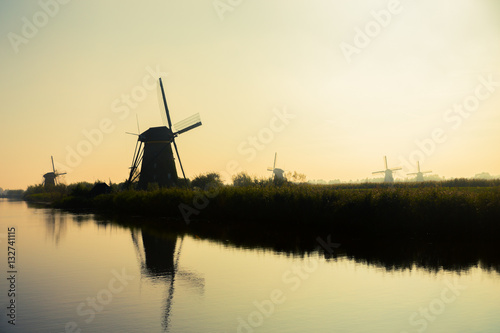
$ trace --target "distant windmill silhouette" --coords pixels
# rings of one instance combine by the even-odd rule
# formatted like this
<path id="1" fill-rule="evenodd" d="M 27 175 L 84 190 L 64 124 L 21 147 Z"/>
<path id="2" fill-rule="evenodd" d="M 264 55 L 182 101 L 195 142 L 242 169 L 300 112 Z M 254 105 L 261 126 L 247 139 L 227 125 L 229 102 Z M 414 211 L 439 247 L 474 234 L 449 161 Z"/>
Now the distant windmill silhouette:
<path id="1" fill-rule="evenodd" d="M 284 180 L 284 173 L 285 171 L 283 169 L 277 168 L 276 167 L 277 153 L 275 153 L 274 163 L 272 168 L 270 167 L 268 167 L 267 171 L 272 171 L 274 176 L 274 179 L 283 180 Z"/>
<path id="2" fill-rule="evenodd" d="M 419 161 L 417 161 L 417 172 L 415 173 L 409 173 L 406 175 L 415 175 L 417 176 L 416 179 L 417 182 L 423 182 L 424 180 L 423 174 L 426 173 L 430 173 L 433 171 L 420 171 L 420 168 Z"/>
<path id="3" fill-rule="evenodd" d="M 402 169 L 401 167 L 389 169 L 388 166 L 387 162 L 387 158 L 388 157 L 384 156 L 384 160 L 385 170 L 382 171 L 372 172 L 372 174 L 377 174 L 384 173 L 385 175 L 384 182 L 389 183 L 390 183 L 394 182 L 393 173 L 393 171 L 401 170 Z"/>
<path id="4" fill-rule="evenodd" d="M 160 77 L 159 82 L 163 104 L 165 109 L 168 126 L 153 127 L 138 135 L 138 139 L 135 149 L 129 176 L 127 183 L 130 184 L 138 179 L 138 188 L 142 189 L 146 189 L 150 183 L 155 183 L 162 187 L 175 185 L 178 181 L 178 177 L 171 144 L 173 144 L 184 179 L 185 175 L 175 140 L 176 136 L 202 125 L 199 114 L 191 116 L 175 124 L 176 133 L 172 131 L 172 125 L 161 78 Z"/>
<path id="5" fill-rule="evenodd" d="M 61 176 L 66 174 L 66 172 L 62 173 L 58 173 L 55 169 L 54 165 L 53 156 L 51 156 L 52 166 L 52 172 L 49 172 L 43 175 L 44 179 L 44 183 L 43 181 L 44 186 L 46 189 L 54 187 L 57 183 L 57 177 Z"/>

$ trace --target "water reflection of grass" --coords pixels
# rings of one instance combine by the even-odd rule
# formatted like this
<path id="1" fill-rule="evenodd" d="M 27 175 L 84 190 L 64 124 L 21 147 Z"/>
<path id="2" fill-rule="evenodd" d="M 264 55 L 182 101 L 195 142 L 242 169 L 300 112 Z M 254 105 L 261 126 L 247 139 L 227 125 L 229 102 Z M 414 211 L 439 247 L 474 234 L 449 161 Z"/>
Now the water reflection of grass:
<path id="1" fill-rule="evenodd" d="M 473 187 L 439 183 L 417 185 L 375 186 L 324 186 L 310 185 L 256 186 L 241 187 L 227 186 L 219 188 L 216 196 L 208 200 L 208 204 L 190 219 L 209 222 L 211 228 L 217 227 L 240 231 L 258 229 L 263 233 L 284 231 L 343 234 L 356 237 L 436 238 L 440 239 L 471 238 L 480 239 L 497 238 L 500 232 L 500 188 L 496 182 Z M 180 203 L 192 206 L 195 199 L 200 196 L 200 190 L 172 188 L 152 191 L 125 191 L 102 195 L 93 198 L 72 196 L 57 202 L 57 206 L 63 208 L 87 208 L 97 211 L 104 211 L 126 215 L 164 216 L 182 221 L 179 207 Z M 195 221 L 193 225 L 199 226 L 203 224 Z M 465 186 L 477 184 L 466 183 Z"/>
<path id="2" fill-rule="evenodd" d="M 290 256 L 299 257 L 320 255 L 329 260 L 350 259 L 362 264 L 384 268 L 389 271 L 419 268 L 434 272 L 443 270 L 461 272 L 477 267 L 489 271 L 495 271 L 500 273 L 500 258 L 499 243 L 492 241 L 488 242 L 469 239 L 465 241 L 461 240 L 435 241 L 412 239 L 402 239 L 395 237 L 389 239 L 373 237 L 367 238 L 346 237 L 345 235 L 305 232 L 298 233 L 288 230 L 278 231 L 262 230 L 262 228 L 247 228 L 243 231 L 238 228 L 221 228 L 215 227 L 210 223 L 202 223 L 186 228 L 179 225 L 173 225 L 169 228 L 164 227 L 165 219 L 133 217 L 116 217 L 111 219 L 115 223 L 133 229 L 139 228 L 150 235 L 154 235 L 160 241 L 188 235 L 200 241 L 207 241 L 214 242 L 226 247 L 278 253 Z M 340 246 L 331 253 L 325 251 L 318 241 L 318 237 L 325 241 L 339 242 Z M 109 222 L 111 218 L 103 216 L 97 218 Z"/>

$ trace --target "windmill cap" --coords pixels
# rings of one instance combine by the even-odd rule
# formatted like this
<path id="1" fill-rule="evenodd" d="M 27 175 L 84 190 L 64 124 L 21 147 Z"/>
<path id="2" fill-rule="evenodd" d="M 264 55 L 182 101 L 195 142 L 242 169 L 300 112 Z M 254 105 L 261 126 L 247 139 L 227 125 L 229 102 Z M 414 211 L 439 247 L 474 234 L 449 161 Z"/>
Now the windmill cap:
<path id="1" fill-rule="evenodd" d="M 172 140 L 174 136 L 171 130 L 169 129 L 165 126 L 162 126 L 158 127 L 154 127 L 150 128 L 144 132 L 139 136 L 139 140 L 142 142 L 155 141 L 170 141 Z"/>

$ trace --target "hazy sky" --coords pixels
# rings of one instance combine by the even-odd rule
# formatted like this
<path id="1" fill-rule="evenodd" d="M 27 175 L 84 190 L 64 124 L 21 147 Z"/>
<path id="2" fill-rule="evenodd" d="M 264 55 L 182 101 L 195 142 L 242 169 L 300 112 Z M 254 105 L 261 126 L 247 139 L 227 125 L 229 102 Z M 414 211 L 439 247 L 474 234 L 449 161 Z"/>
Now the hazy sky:
<path id="1" fill-rule="evenodd" d="M 67 172 L 65 183 L 98 180 L 120 182 L 127 178 L 137 138 L 124 132 L 137 132 L 136 114 L 142 131 L 150 127 L 163 125 L 158 99 L 157 78 L 162 75 L 174 124 L 199 111 L 204 125 L 178 137 L 176 141 L 188 178 L 209 171 L 221 172 L 226 181 L 240 169 L 257 176 L 269 176 L 274 154 L 278 152 L 277 167 L 306 174 L 308 179 L 340 179 L 345 181 L 372 177 L 371 172 L 383 169 L 383 156 L 387 155 L 390 167 L 404 167 L 395 176 L 401 178 L 415 169 L 415 161 L 420 160 L 423 169 L 448 177 L 470 177 L 483 171 L 500 175 L 500 4 L 495 0 L 406 0 L 400 1 L 338 0 L 332 1 L 270 0 L 94 1 L 43 0 L 39 1 L 2 1 L 0 5 L 0 86 L 1 96 L 0 131 L 1 149 L 0 188 L 21 188 L 41 182 L 43 174 L 51 170 L 50 155 L 54 156 L 58 170 Z"/>

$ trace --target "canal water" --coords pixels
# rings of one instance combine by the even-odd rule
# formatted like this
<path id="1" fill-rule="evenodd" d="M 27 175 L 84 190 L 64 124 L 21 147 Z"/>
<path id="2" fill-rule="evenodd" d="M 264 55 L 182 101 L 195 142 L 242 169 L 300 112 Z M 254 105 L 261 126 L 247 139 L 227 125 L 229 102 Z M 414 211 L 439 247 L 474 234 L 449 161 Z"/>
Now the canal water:
<path id="1" fill-rule="evenodd" d="M 458 244 L 458 252 L 448 251 L 440 257 L 442 251 L 412 252 L 393 250 L 395 256 L 388 255 L 383 244 L 362 250 L 347 249 L 322 235 L 312 241 L 318 245 L 316 250 L 279 251 L 268 247 L 238 245 L 230 239 L 211 239 L 201 235 L 166 233 L 119 224 L 88 214 L 76 214 L 50 209 L 29 207 L 25 202 L 0 199 L 1 332 L 336 332 L 500 332 L 500 265 L 495 255 L 474 256 L 476 249 L 468 243 Z"/>

